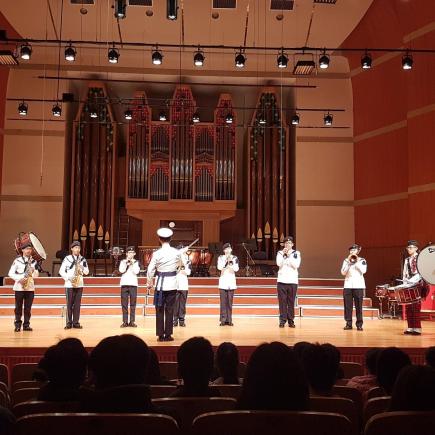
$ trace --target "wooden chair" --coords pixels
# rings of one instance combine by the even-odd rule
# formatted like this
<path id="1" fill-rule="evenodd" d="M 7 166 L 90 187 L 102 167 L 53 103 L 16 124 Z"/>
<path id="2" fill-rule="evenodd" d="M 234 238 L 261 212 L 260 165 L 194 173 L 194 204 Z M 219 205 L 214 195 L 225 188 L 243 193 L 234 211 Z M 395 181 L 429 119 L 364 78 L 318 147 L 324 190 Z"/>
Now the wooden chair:
<path id="1" fill-rule="evenodd" d="M 355 388 L 346 386 L 334 386 L 332 390 L 333 394 L 340 397 L 347 398 L 353 401 L 355 404 L 357 408 L 359 415 L 362 415 L 363 404 L 362 395 L 360 391 Z"/>
<path id="2" fill-rule="evenodd" d="M 368 421 L 365 428 L 364 435 L 385 435 L 389 434 L 400 435 L 433 435 L 435 426 L 435 412 L 402 412 L 388 412 L 375 415 Z"/>
<path id="3" fill-rule="evenodd" d="M 56 414 L 38 414 L 23 417 L 17 420 L 16 427 L 16 435 L 26 435 L 30 434 L 35 435 L 59 434 L 66 435 L 123 435 L 127 434 L 134 435 L 145 434 L 176 435 L 180 434 L 176 421 L 171 417 L 159 414 L 94 414 L 72 413 L 60 413 Z"/>
<path id="4" fill-rule="evenodd" d="M 386 394 L 382 387 L 377 386 L 372 388 L 367 392 L 367 397 L 366 395 L 367 400 L 377 397 L 385 397 L 386 395 Z"/>
<path id="5" fill-rule="evenodd" d="M 210 387 L 219 391 L 222 398 L 223 397 L 228 397 L 232 398 L 237 399 L 240 397 L 242 386 L 238 384 L 223 384 L 219 385 L 211 385 Z"/>
<path id="6" fill-rule="evenodd" d="M 13 408 L 12 411 L 17 419 L 29 415 L 37 414 L 60 413 L 67 413 L 78 412 L 80 409 L 80 402 L 56 402 L 34 401 L 30 401 L 16 404 Z"/>
<path id="7" fill-rule="evenodd" d="M 161 376 L 167 379 L 174 379 L 178 378 L 178 364 L 179 363 L 175 362 L 161 361 L 163 362 L 159 362 L 159 364 Z"/>
<path id="8" fill-rule="evenodd" d="M 12 380 L 12 386 L 15 382 L 22 381 L 28 381 L 33 380 L 33 375 L 37 368 L 37 364 L 35 363 L 21 363 L 13 366 L 12 371 L 11 382 Z"/>
<path id="9" fill-rule="evenodd" d="M 173 385 L 150 385 L 151 398 L 153 399 L 162 398 L 166 398 L 170 396 L 175 391 L 177 387 Z"/>
<path id="10" fill-rule="evenodd" d="M 172 398 L 156 399 L 152 400 L 153 404 L 175 412 L 179 426 L 182 431 L 189 431 L 193 421 L 199 415 L 209 412 L 231 410 L 235 409 L 236 404 L 236 400 L 231 398 L 207 397 L 190 397 L 186 398 Z"/>
<path id="11" fill-rule="evenodd" d="M 194 420 L 192 430 L 192 435 L 254 435 L 277 434 L 320 435 L 352 435 L 352 429 L 350 421 L 344 416 L 336 414 L 312 412 L 268 411 L 228 411 L 224 412 L 214 412 L 199 416 Z"/>
<path id="12" fill-rule="evenodd" d="M 370 419 L 372 417 L 377 414 L 383 413 L 387 411 L 391 402 L 391 396 L 383 396 L 381 397 L 376 397 L 368 400 L 365 405 L 363 412 L 363 424 L 365 425 Z"/>
<path id="13" fill-rule="evenodd" d="M 340 366 L 343 371 L 344 377 L 345 378 L 349 379 L 355 376 L 362 376 L 364 373 L 364 369 L 362 365 L 358 363 L 352 362 L 340 362 Z"/>
<path id="14" fill-rule="evenodd" d="M 5 383 L 3 384 L 9 385 L 9 375 L 8 366 L 4 364 L 0 364 L 0 382 Z"/>
<path id="15" fill-rule="evenodd" d="M 19 403 L 35 400 L 36 400 L 37 397 L 40 389 L 38 388 L 26 388 L 22 389 L 19 389 L 13 392 L 12 397 L 12 403 L 15 405 Z"/>
<path id="16" fill-rule="evenodd" d="M 39 388 L 44 385 L 44 383 L 39 381 L 30 380 L 28 381 L 22 381 L 14 382 L 14 384 L 12 386 L 12 393 L 17 390 L 19 389 L 28 388 Z"/>

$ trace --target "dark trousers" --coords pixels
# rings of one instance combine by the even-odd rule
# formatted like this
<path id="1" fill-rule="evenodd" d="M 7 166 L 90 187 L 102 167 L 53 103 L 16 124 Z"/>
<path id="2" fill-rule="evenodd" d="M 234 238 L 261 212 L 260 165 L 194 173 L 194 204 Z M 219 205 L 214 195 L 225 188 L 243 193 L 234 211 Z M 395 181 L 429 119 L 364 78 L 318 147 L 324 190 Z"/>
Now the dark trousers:
<path id="1" fill-rule="evenodd" d="M 81 302 L 83 288 L 66 288 L 66 300 L 67 304 L 66 323 L 68 326 L 75 325 L 79 325 Z"/>
<path id="2" fill-rule="evenodd" d="M 187 300 L 188 292 L 187 290 L 178 290 L 176 294 L 175 306 L 174 311 L 174 321 L 179 321 L 177 320 L 183 321 L 185 320 L 186 308 L 186 304 Z"/>
<path id="3" fill-rule="evenodd" d="M 21 319 L 23 312 L 23 304 L 24 306 L 24 321 L 23 326 L 27 328 L 30 324 L 31 313 L 31 309 L 34 298 L 34 291 L 15 291 L 15 321 L 14 323 L 16 327 L 21 327 L 22 323 Z"/>
<path id="4" fill-rule="evenodd" d="M 121 301 L 122 313 L 123 323 L 129 323 L 128 318 L 128 307 L 130 304 L 130 322 L 134 324 L 136 311 L 137 295 L 137 286 L 121 286 Z"/>
<path id="5" fill-rule="evenodd" d="M 163 291 L 162 299 L 163 299 L 161 306 L 156 306 L 156 335 L 160 337 L 167 337 L 173 334 L 173 323 L 174 307 L 176 296 L 177 290 L 170 290 L 168 291 Z"/>
<path id="6" fill-rule="evenodd" d="M 363 305 L 364 289 L 344 288 L 343 292 L 344 308 L 344 317 L 347 325 L 352 326 L 352 318 L 353 304 L 355 305 L 356 317 L 356 326 L 358 327 L 363 325 Z"/>
<path id="7" fill-rule="evenodd" d="M 234 290 L 229 290 L 219 289 L 220 293 L 220 323 L 232 323 L 232 310 L 233 304 Z"/>
<path id="8" fill-rule="evenodd" d="M 277 288 L 279 307 L 279 315 L 280 323 L 285 323 L 287 320 L 289 323 L 294 321 L 295 311 L 295 301 L 297 292 L 298 284 L 289 284 L 277 282 Z"/>
<path id="9" fill-rule="evenodd" d="M 421 302 L 410 304 L 409 304 L 405 306 L 407 322 L 408 324 L 408 328 L 421 328 Z"/>

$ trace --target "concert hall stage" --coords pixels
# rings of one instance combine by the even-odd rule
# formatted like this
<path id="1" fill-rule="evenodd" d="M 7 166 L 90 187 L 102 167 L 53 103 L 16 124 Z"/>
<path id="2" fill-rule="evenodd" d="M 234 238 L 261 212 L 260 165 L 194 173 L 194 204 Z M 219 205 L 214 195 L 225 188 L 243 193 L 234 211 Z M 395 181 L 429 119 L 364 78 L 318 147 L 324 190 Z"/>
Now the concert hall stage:
<path id="1" fill-rule="evenodd" d="M 175 361 L 177 349 L 182 342 L 193 336 L 205 336 L 216 346 L 225 341 L 230 341 L 239 346 L 241 360 L 246 362 L 255 346 L 266 341 L 281 341 L 291 346 L 298 341 L 329 342 L 340 348 L 343 361 L 363 362 L 363 357 L 367 348 L 376 347 L 397 346 L 407 351 L 415 363 L 423 363 L 425 349 L 435 343 L 435 322 L 423 322 L 423 336 L 403 336 L 405 321 L 388 319 L 365 319 L 364 332 L 343 330 L 344 320 L 336 318 L 296 318 L 296 329 L 278 328 L 278 319 L 270 317 L 234 317 L 234 327 L 219 327 L 217 316 L 203 316 L 187 317 L 187 328 L 174 328 L 174 342 L 160 343 L 156 341 L 155 330 L 155 320 L 153 316 L 137 318 L 138 328 L 120 328 L 120 316 L 82 317 L 83 330 L 63 330 L 64 320 L 60 318 L 50 318 L 36 317 L 32 319 L 33 332 L 13 332 L 13 318 L 0 318 L 0 362 L 6 364 L 11 368 L 15 364 L 25 362 L 37 362 L 47 347 L 65 337 L 78 337 L 89 350 L 106 336 L 128 333 L 132 333 L 139 336 L 149 345 L 155 348 L 161 361 Z"/>

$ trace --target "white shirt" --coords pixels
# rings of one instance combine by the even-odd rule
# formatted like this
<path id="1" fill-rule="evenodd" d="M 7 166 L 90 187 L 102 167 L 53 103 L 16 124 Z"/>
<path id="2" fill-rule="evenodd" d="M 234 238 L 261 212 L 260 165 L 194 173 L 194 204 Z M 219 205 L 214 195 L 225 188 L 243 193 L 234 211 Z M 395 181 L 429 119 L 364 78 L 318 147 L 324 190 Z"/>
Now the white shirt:
<path id="1" fill-rule="evenodd" d="M 127 259 L 122 259 L 119 265 L 119 271 L 122 275 L 120 281 L 120 286 L 138 286 L 138 280 L 137 276 L 140 272 L 139 262 L 134 259 L 130 261 L 134 262 L 130 265 L 127 265 Z"/>
<path id="2" fill-rule="evenodd" d="M 359 257 L 357 262 L 353 264 L 346 259 L 343 262 L 341 270 L 341 274 L 345 277 L 344 284 L 344 288 L 364 289 L 366 288 L 364 276 L 367 270 L 367 261 L 363 258 Z"/>
<path id="3" fill-rule="evenodd" d="M 191 263 L 187 254 L 186 253 L 182 253 L 180 259 L 180 261 L 179 266 L 183 266 L 178 268 L 180 269 L 179 270 L 176 276 L 177 284 L 177 290 L 182 290 L 187 291 L 188 289 L 188 277 L 191 273 Z"/>
<path id="4" fill-rule="evenodd" d="M 418 282 L 422 279 L 417 269 L 417 261 L 418 253 L 415 253 L 415 254 L 405 259 L 402 274 L 402 278 L 405 284 L 410 283 L 408 284 L 413 284 Z"/>
<path id="5" fill-rule="evenodd" d="M 178 250 L 170 246 L 169 243 L 163 243 L 161 248 L 155 251 L 152 255 L 147 271 L 147 277 L 149 281 L 152 280 L 157 271 L 156 290 L 168 291 L 177 289 L 177 284 L 176 273 L 172 276 L 158 276 L 158 272 L 176 272 L 180 260 L 181 252 Z"/>
<path id="6" fill-rule="evenodd" d="M 285 284 L 298 284 L 298 269 L 301 263 L 301 255 L 299 251 L 292 250 L 288 252 L 285 258 L 282 250 L 278 252 L 276 258 L 276 263 L 279 268 L 278 273 L 277 282 Z"/>
<path id="7" fill-rule="evenodd" d="M 19 281 L 25 277 L 25 273 L 26 267 L 29 261 L 29 257 L 20 256 L 14 260 L 8 273 L 8 276 L 15 281 L 13 288 L 14 291 L 34 291 L 35 287 L 34 286 L 34 282 L 30 281 L 27 289 L 24 289 L 22 285 Z M 37 277 L 39 274 L 36 268 L 37 264 L 36 260 L 32 260 L 30 265 L 34 270 L 31 277 Z"/>
<path id="8" fill-rule="evenodd" d="M 86 260 L 83 256 L 79 255 L 78 257 L 71 255 L 69 255 L 64 258 L 59 271 L 59 275 L 65 280 L 65 285 L 64 283 L 65 288 L 73 288 L 71 281 L 75 274 L 75 267 L 76 269 L 75 263 L 78 258 L 79 264 L 83 270 L 83 275 L 89 275 L 89 270 L 88 265 Z M 84 283 L 82 275 L 77 283 L 79 283 L 78 287 L 83 287 Z"/>
<path id="9" fill-rule="evenodd" d="M 235 273 L 239 270 L 239 264 L 237 256 L 231 255 L 232 265 L 227 264 L 227 259 L 226 255 L 219 255 L 217 263 L 217 269 L 221 271 L 221 274 L 219 280 L 219 289 L 228 290 L 234 290 L 237 288 L 236 281 L 236 277 Z"/>

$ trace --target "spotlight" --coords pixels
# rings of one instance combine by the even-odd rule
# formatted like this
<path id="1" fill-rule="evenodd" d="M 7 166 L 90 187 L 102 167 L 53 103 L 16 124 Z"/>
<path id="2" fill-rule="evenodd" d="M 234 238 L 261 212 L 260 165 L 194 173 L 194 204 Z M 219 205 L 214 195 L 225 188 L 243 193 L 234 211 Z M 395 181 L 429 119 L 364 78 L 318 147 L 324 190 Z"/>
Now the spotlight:
<path id="1" fill-rule="evenodd" d="M 404 70 L 408 70 L 412 69 L 413 65 L 413 59 L 412 55 L 407 52 L 402 58 L 402 69 Z"/>
<path id="2" fill-rule="evenodd" d="M 298 113 L 296 113 L 292 116 L 291 120 L 291 124 L 294 125 L 299 125 L 300 121 L 300 117 Z"/>
<path id="3" fill-rule="evenodd" d="M 230 113 L 228 113 L 225 118 L 226 125 L 227 124 L 232 124 L 233 122 L 233 115 Z"/>
<path id="4" fill-rule="evenodd" d="M 133 112 L 129 109 L 128 109 L 124 112 L 124 116 L 126 120 L 131 120 L 133 117 Z"/>
<path id="5" fill-rule="evenodd" d="M 243 68 L 245 66 L 246 58 L 241 49 L 240 51 L 235 57 L 235 66 L 239 68 Z"/>
<path id="6" fill-rule="evenodd" d="M 197 112 L 196 111 L 193 115 L 192 119 L 193 123 L 199 123 L 200 121 L 199 113 Z"/>
<path id="7" fill-rule="evenodd" d="M 56 117 L 60 117 L 62 113 L 62 110 L 57 101 L 54 106 L 53 104 L 52 111 L 52 115 Z"/>
<path id="8" fill-rule="evenodd" d="M 319 67 L 322 69 L 327 69 L 329 66 L 330 61 L 330 57 L 327 55 L 325 49 L 323 53 L 319 58 Z"/>
<path id="9" fill-rule="evenodd" d="M 167 0 L 167 19 L 172 20 L 176 20 L 177 18 L 178 4 L 177 0 Z"/>
<path id="10" fill-rule="evenodd" d="M 28 111 L 28 107 L 27 102 L 26 104 L 24 100 L 18 105 L 18 112 L 20 116 L 27 116 Z"/>
<path id="11" fill-rule="evenodd" d="M 120 19 L 122 19 L 126 18 L 126 0 L 115 0 L 114 8 L 115 10 L 114 14 L 115 18 Z"/>
<path id="12" fill-rule="evenodd" d="M 159 51 L 157 47 L 156 48 L 154 52 L 153 50 L 152 57 L 152 63 L 155 65 L 160 65 L 162 64 L 163 56 L 161 52 Z"/>
<path id="13" fill-rule="evenodd" d="M 71 42 L 68 47 L 66 47 L 64 54 L 65 54 L 65 58 L 66 60 L 71 62 L 75 61 L 76 57 L 76 48 L 71 45 Z"/>
<path id="14" fill-rule="evenodd" d="M 264 115 L 265 114 L 261 114 L 258 121 L 260 125 L 266 125 L 266 119 Z"/>
<path id="15" fill-rule="evenodd" d="M 98 114 L 96 109 L 95 108 L 91 108 L 93 109 L 90 109 L 89 115 L 90 117 L 96 119 L 94 118 L 98 118 Z"/>
<path id="16" fill-rule="evenodd" d="M 333 120 L 333 115 L 328 112 L 324 117 L 324 125 L 327 126 L 332 126 Z"/>
<path id="17" fill-rule="evenodd" d="M 29 44 L 25 43 L 26 44 L 21 45 L 20 50 L 20 57 L 24 60 L 30 60 L 32 52 L 32 48 Z"/>
<path id="18" fill-rule="evenodd" d="M 284 53 L 284 49 L 282 48 L 277 58 L 277 66 L 280 68 L 287 68 L 288 62 L 288 58 L 286 54 Z"/>
<path id="19" fill-rule="evenodd" d="M 114 64 L 118 63 L 118 62 L 120 55 L 119 50 L 115 48 L 115 46 L 113 43 L 113 47 L 108 49 L 108 58 L 109 62 Z"/>
<path id="20" fill-rule="evenodd" d="M 205 59 L 204 53 L 200 50 L 200 47 L 197 48 L 199 49 L 195 52 L 194 59 L 194 65 L 197 66 L 203 66 Z"/>
<path id="21" fill-rule="evenodd" d="M 163 111 L 161 112 L 160 112 L 159 116 L 159 120 L 163 122 L 167 121 L 167 117 L 165 112 Z"/>
<path id="22" fill-rule="evenodd" d="M 372 60 L 371 56 L 367 51 L 361 58 L 361 65 L 362 69 L 370 69 L 372 65 Z"/>

